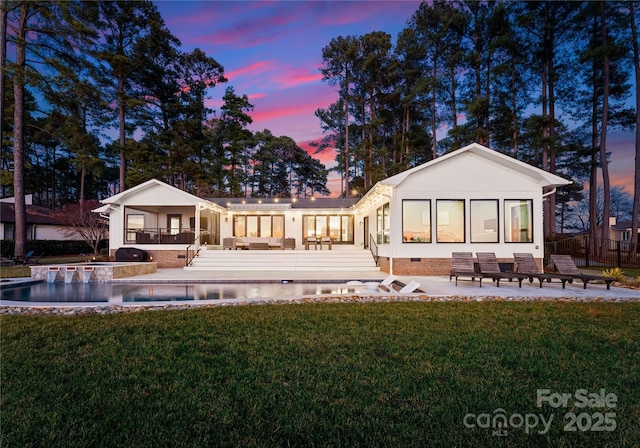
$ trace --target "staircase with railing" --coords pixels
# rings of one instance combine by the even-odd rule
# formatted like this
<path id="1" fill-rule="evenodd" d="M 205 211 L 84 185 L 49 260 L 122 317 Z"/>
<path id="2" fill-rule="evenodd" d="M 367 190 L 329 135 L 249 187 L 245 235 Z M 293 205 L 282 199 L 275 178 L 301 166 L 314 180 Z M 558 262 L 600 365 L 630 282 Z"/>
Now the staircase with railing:
<path id="1" fill-rule="evenodd" d="M 192 249 L 187 255 L 188 264 L 184 269 L 202 271 L 340 271 L 344 272 L 367 271 L 380 271 L 369 250 L 359 249 L 337 250 L 211 250 L 203 249 L 197 252 Z"/>

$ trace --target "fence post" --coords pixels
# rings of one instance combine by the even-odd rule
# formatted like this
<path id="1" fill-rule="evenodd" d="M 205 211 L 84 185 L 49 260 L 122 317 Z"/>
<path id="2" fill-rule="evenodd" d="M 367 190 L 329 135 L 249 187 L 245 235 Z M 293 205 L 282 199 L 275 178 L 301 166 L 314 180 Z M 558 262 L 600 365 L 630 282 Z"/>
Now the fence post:
<path id="1" fill-rule="evenodd" d="M 589 260 L 591 249 L 591 240 L 589 236 L 586 236 L 585 240 L 586 240 L 585 260 L 585 266 L 588 267 L 589 267 L 590 263 L 590 258 Z"/>
<path id="2" fill-rule="evenodd" d="M 617 259 L 617 267 L 620 268 L 622 267 L 621 250 L 621 241 L 615 241 L 616 245 Z"/>

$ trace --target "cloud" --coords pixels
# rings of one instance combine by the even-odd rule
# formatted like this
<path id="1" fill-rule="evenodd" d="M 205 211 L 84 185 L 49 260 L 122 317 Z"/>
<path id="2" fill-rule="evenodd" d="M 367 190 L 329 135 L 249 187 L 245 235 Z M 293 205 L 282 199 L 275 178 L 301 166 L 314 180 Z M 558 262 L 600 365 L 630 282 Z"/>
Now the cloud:
<path id="1" fill-rule="evenodd" d="M 239 77 L 245 76 L 252 77 L 256 77 L 264 73 L 276 70 L 277 64 L 272 60 L 264 60 L 260 61 L 257 61 L 234 70 L 229 72 L 225 72 L 225 76 L 229 81 L 233 81 Z"/>

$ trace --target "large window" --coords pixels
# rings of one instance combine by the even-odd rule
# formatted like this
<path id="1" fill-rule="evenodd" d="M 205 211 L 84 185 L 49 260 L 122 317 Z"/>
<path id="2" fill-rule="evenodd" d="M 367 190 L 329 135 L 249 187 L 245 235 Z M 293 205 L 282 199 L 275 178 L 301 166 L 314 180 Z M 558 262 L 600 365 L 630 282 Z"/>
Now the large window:
<path id="1" fill-rule="evenodd" d="M 126 238 L 127 242 L 136 242 L 136 233 L 144 230 L 144 214 L 127 214 L 127 221 L 126 230 L 127 228 Z"/>
<path id="2" fill-rule="evenodd" d="M 436 207 L 437 243 L 455 242 L 465 242 L 465 205 L 464 200 L 437 200 Z"/>
<path id="3" fill-rule="evenodd" d="M 234 215 L 233 220 L 233 235 L 237 237 L 275 237 L 280 238 L 284 237 L 284 215 Z"/>
<path id="4" fill-rule="evenodd" d="M 404 243 L 431 243 L 431 200 L 403 200 L 403 206 L 402 237 Z"/>
<path id="5" fill-rule="evenodd" d="M 479 242 L 486 243 L 499 243 L 498 220 L 498 200 L 470 200 L 470 219 L 471 241 L 473 243 Z"/>
<path id="6" fill-rule="evenodd" d="M 533 242 L 533 228 L 532 205 L 532 200 L 504 200 L 505 214 L 504 218 L 505 222 L 505 242 L 522 242 L 529 243 Z"/>
<path id="7" fill-rule="evenodd" d="M 354 241 L 353 231 L 354 233 L 353 216 L 349 215 L 303 215 L 303 238 L 329 236 L 334 243 L 339 243 L 352 244 Z"/>
<path id="8" fill-rule="evenodd" d="M 378 208 L 376 213 L 377 217 L 377 236 L 376 240 L 378 244 L 386 244 L 390 242 L 390 203 L 385 203 L 384 205 Z"/>

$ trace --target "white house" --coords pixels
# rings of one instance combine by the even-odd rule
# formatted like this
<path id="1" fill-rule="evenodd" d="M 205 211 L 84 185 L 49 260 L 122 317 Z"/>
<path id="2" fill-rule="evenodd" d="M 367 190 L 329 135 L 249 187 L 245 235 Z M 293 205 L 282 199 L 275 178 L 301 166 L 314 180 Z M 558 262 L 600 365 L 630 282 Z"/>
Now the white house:
<path id="1" fill-rule="evenodd" d="M 222 198 L 206 199 L 197 197 L 156 180 L 151 180 L 102 201 L 104 206 L 95 211 L 108 215 L 110 222 L 110 249 L 112 256 L 119 247 L 135 247 L 146 250 L 161 267 L 185 266 L 188 247 L 195 249 L 249 248 L 249 241 L 263 244 L 263 248 L 282 249 L 295 243 L 295 250 L 304 250 L 325 238 L 330 239 L 332 250 L 369 249 L 379 261 L 381 270 L 401 275 L 445 275 L 451 270 L 451 252 L 495 252 L 500 260 L 512 260 L 514 252 L 528 252 L 541 261 L 544 253 L 543 226 L 543 202 L 545 197 L 569 181 L 480 145 L 473 144 L 379 182 L 361 199 L 314 198 L 272 198 L 268 199 Z"/>

